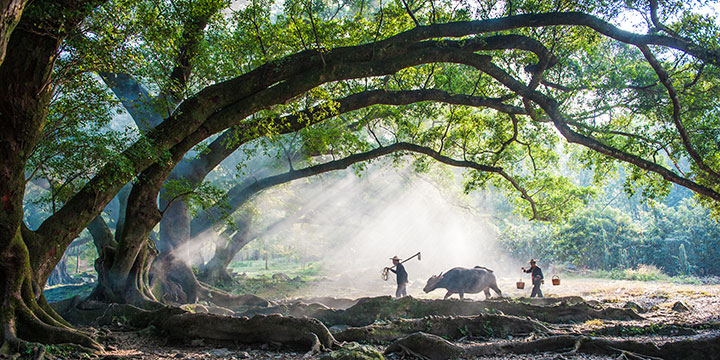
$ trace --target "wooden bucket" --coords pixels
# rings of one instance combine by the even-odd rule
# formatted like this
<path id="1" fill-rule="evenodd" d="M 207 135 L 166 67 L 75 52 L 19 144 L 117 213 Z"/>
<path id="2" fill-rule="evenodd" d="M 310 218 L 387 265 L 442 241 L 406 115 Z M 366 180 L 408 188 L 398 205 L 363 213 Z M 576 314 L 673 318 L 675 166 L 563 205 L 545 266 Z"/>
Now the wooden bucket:
<path id="1" fill-rule="evenodd" d="M 525 284 L 522 280 L 518 280 L 520 281 L 516 282 L 517 289 L 523 289 Z"/>
<path id="2" fill-rule="evenodd" d="M 560 278 L 556 275 L 555 274 L 552 278 L 552 283 L 555 287 L 556 286 L 560 285 Z"/>

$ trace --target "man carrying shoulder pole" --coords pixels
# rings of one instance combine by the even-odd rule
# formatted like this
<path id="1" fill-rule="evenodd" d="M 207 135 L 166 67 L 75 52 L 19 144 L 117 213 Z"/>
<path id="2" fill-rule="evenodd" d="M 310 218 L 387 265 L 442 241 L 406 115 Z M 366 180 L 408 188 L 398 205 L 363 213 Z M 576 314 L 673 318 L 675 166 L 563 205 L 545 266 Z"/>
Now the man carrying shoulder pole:
<path id="1" fill-rule="evenodd" d="M 392 260 L 395 269 L 388 267 L 384 269 L 391 271 L 396 274 L 397 280 L 397 284 L 396 297 L 399 298 L 407 295 L 406 288 L 408 281 L 408 275 L 404 267 L 397 256 L 393 256 L 395 257 L 389 259 Z"/>
<path id="2" fill-rule="evenodd" d="M 530 269 L 521 268 L 523 272 L 527 273 L 531 273 L 533 287 L 531 293 L 531 298 L 537 296 L 541 298 L 543 297 L 542 291 L 541 291 L 540 287 L 543 281 L 544 277 L 542 272 L 540 268 L 536 265 L 536 261 L 532 258 L 530 261 Z"/>

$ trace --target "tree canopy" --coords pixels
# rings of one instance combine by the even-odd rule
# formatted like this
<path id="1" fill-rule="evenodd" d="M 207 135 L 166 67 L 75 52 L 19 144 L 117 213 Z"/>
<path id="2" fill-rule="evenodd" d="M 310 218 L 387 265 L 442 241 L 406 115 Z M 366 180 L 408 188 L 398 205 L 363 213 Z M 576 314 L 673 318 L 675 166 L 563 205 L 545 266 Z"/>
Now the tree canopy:
<path id="1" fill-rule="evenodd" d="M 589 170 L 600 184 L 622 168 L 628 175 L 623 188 L 650 198 L 667 196 L 672 183 L 688 188 L 717 216 L 720 209 L 720 126 L 717 114 L 719 52 L 717 20 L 684 1 L 481 1 L 477 3 L 436 1 L 254 1 L 242 5 L 220 0 L 17 1 L 4 2 L 0 11 L 0 205 L 0 257 L 3 333 L 5 341 L 73 342 L 93 348 L 98 344 L 74 330 L 49 307 L 40 290 L 66 249 L 85 227 L 104 235 L 97 266 L 103 279 L 94 296 L 103 300 L 151 306 L 159 300 L 145 284 L 157 250 L 147 241 L 153 229 L 168 213 L 187 214 L 187 208 L 175 207 L 191 194 L 201 193 L 203 178 L 234 150 L 277 152 L 294 177 L 298 160 L 309 168 L 329 159 L 366 159 L 389 154 L 417 154 L 416 167 L 421 170 L 436 161 L 467 168 L 466 191 L 491 186 L 504 190 L 526 218 L 541 220 L 564 218 L 592 195 L 592 190 L 558 170 L 565 163 Z M 33 185 L 48 190 L 46 218 L 24 221 L 25 193 Z M 115 234 L 108 235 L 100 221 L 103 210 L 120 193 L 120 207 Z M 132 130 L 107 127 L 119 111 L 132 119 Z M 166 232 L 170 243 L 191 233 L 188 217 L 176 233 Z M 628 21 L 637 23 L 632 31 L 619 25 Z"/>

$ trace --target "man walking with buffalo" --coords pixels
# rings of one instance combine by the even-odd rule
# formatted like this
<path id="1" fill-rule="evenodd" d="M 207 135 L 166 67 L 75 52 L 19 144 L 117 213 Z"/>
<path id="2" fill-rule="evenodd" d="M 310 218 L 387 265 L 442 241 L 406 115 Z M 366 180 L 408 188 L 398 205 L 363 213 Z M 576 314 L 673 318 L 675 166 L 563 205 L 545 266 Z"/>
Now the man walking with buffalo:
<path id="1" fill-rule="evenodd" d="M 544 277 L 542 272 L 540 268 L 536 265 L 536 261 L 532 258 L 530 261 L 530 268 L 525 270 L 525 266 L 521 268 L 523 272 L 527 273 L 531 273 L 533 288 L 531 292 L 531 298 L 537 296 L 541 298 L 543 297 L 542 291 L 541 291 L 540 287 L 543 281 Z"/>

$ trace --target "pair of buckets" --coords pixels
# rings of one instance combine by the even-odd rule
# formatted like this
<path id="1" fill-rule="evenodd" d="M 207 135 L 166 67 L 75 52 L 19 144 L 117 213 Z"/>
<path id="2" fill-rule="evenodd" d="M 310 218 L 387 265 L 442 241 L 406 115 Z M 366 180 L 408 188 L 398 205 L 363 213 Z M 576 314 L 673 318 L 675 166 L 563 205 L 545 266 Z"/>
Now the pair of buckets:
<path id="1" fill-rule="evenodd" d="M 552 278 L 552 283 L 555 287 L 556 286 L 560 285 L 560 280 L 559 276 L 555 275 Z M 516 282 L 517 289 L 524 289 L 525 284 L 526 283 L 521 280 L 517 281 L 519 282 Z"/>

